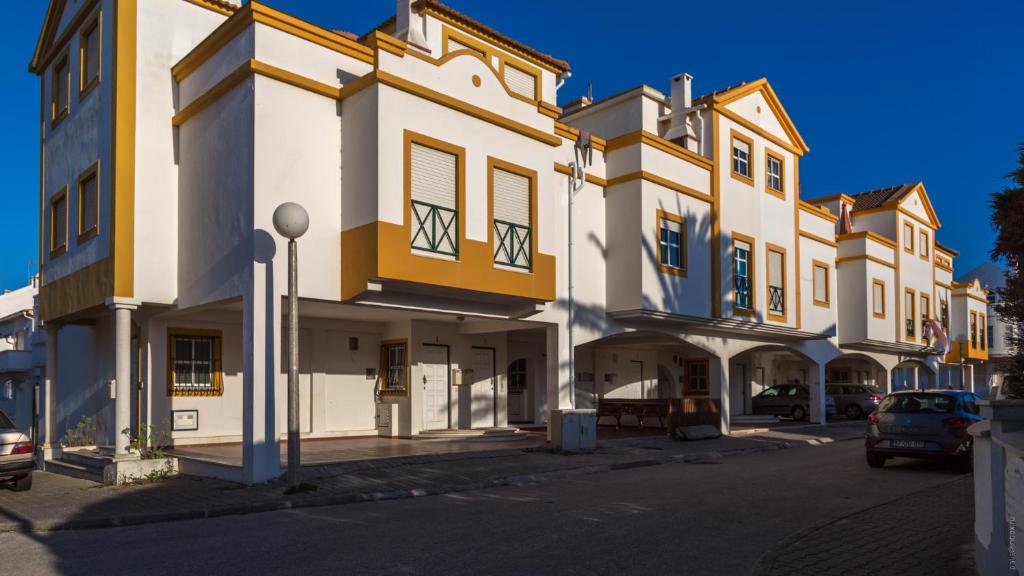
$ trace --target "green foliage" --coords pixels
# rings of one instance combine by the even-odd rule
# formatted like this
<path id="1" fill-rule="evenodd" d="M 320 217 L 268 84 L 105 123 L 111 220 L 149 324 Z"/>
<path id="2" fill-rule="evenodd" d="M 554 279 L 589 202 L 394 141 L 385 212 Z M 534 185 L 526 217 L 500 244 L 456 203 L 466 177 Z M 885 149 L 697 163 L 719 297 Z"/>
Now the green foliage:
<path id="1" fill-rule="evenodd" d="M 1014 349 L 1011 366 L 1004 380 L 1003 391 L 1008 398 L 1024 398 L 1024 335 L 1021 330 L 1024 326 L 1024 278 L 1021 267 L 1024 262 L 1024 141 L 1018 147 L 1018 167 L 1006 176 L 1011 180 L 1011 185 L 992 195 L 990 202 L 992 210 L 991 223 L 997 234 L 991 254 L 994 260 L 1004 260 L 1007 264 L 1006 287 L 1000 291 L 1001 302 L 995 305 L 1004 322 L 1017 326 L 1016 335 L 1010 342 Z"/>
<path id="2" fill-rule="evenodd" d="M 129 441 L 128 447 L 131 452 L 138 452 L 143 459 L 157 459 L 166 457 L 164 450 L 169 444 L 170 436 L 168 429 L 169 419 L 163 420 L 163 427 L 159 429 L 149 424 L 141 424 L 139 433 L 133 437 L 130 428 L 126 428 L 121 432 Z"/>
<path id="3" fill-rule="evenodd" d="M 93 446 L 96 444 L 96 435 L 97 427 L 92 418 L 82 416 L 77 424 L 72 428 L 66 429 L 60 444 L 65 447 L 70 447 Z"/>

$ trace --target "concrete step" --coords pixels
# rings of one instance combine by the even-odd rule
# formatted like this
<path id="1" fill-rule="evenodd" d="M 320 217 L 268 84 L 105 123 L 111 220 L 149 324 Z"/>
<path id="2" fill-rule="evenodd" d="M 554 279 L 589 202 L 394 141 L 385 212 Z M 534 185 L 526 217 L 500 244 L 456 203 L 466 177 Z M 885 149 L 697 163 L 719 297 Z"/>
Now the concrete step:
<path id="1" fill-rule="evenodd" d="M 51 460 L 46 462 L 45 467 L 46 472 L 54 473 L 99 483 L 103 483 L 103 468 L 98 469 L 74 463 L 61 460 Z"/>
<path id="2" fill-rule="evenodd" d="M 62 453 L 60 459 L 62 461 L 87 467 L 97 469 L 102 473 L 103 468 L 112 461 L 110 456 L 97 450 L 73 450 L 65 449 Z"/>
<path id="3" fill-rule="evenodd" d="M 735 415 L 730 417 L 730 423 L 733 425 L 745 425 L 770 424 L 779 422 L 779 418 L 777 416 L 769 415 Z"/>
<path id="4" fill-rule="evenodd" d="M 504 441 L 527 439 L 529 435 L 513 427 L 494 428 L 468 429 L 451 429 L 427 430 L 420 432 L 417 438 L 422 439 L 482 441 Z"/>

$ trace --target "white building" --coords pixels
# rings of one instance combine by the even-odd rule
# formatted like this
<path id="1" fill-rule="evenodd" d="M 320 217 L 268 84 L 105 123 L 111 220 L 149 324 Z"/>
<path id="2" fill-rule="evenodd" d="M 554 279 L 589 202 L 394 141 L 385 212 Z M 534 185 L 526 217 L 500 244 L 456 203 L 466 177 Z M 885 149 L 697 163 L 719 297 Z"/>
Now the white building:
<path id="1" fill-rule="evenodd" d="M 551 409 L 571 406 L 567 201 L 578 140 L 593 142 L 593 160 L 574 202 L 573 281 L 576 404 L 585 408 L 602 399 L 683 399 L 684 410 L 727 428 L 765 385 L 798 381 L 812 386 L 812 421 L 824 420 L 824 382 L 931 383 L 938 365 L 915 310 L 931 312 L 939 300 L 937 218 L 920 183 L 887 195 L 838 196 L 808 204 L 800 199 L 799 161 L 808 149 L 767 80 L 746 83 L 691 101 L 689 76 L 674 77 L 669 96 L 646 85 L 603 100 L 557 107 L 557 92 L 570 67 L 432 0 L 397 0 L 397 14 L 361 38 L 325 29 L 252 1 L 243 7 L 219 0 L 52 2 L 31 67 L 41 78 L 43 259 L 40 307 L 50 340 L 41 405 L 41 440 L 49 447 L 84 414 L 97 417 L 99 442 L 124 453 L 126 439 L 116 431 L 146 423 L 170 427 L 174 445 L 243 442 L 243 481 L 260 482 L 279 474 L 278 439 L 284 429 L 286 242 L 272 231 L 271 214 L 282 201 L 300 202 L 312 217 L 299 246 L 301 432 L 305 438 L 379 435 L 413 438 L 428 430 L 544 424 Z M 840 204 L 852 212 L 853 230 L 840 234 Z"/>
<path id="2" fill-rule="evenodd" d="M 24 431 L 32 430 L 34 422 L 33 416 L 35 388 L 42 367 L 45 342 L 39 342 L 39 335 L 36 330 L 35 299 L 37 292 L 36 277 L 28 286 L 0 294 L 0 409 L 12 419 L 17 427 Z"/>

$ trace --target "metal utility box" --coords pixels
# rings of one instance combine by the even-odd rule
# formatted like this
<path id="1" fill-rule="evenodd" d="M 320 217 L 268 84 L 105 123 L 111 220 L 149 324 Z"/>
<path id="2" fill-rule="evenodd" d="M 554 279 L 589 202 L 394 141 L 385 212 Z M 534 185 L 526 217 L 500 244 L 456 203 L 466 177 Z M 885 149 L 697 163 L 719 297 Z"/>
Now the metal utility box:
<path id="1" fill-rule="evenodd" d="M 597 415 L 595 409 L 561 409 L 551 411 L 549 423 L 549 441 L 563 451 L 581 451 L 592 450 L 596 448 L 596 425 Z"/>

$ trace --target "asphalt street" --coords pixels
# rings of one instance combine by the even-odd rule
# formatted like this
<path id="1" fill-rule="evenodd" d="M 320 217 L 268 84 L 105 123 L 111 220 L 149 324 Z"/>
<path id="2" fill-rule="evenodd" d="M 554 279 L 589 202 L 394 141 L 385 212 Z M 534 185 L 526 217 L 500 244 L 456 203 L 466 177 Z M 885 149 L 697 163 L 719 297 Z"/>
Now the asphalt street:
<path id="1" fill-rule="evenodd" d="M 595 474 L 531 485 L 429 497 L 107 529 L 0 535 L 0 574 L 219 574 L 443 574 L 447 575 L 630 574 L 749 575 L 760 558 L 788 536 L 862 510 L 962 478 L 941 464 L 893 460 L 882 470 L 867 468 L 861 442 L 849 441 L 812 447 L 746 455 L 698 463 L 680 463 Z M 909 511 L 908 526 L 916 521 Z"/>

